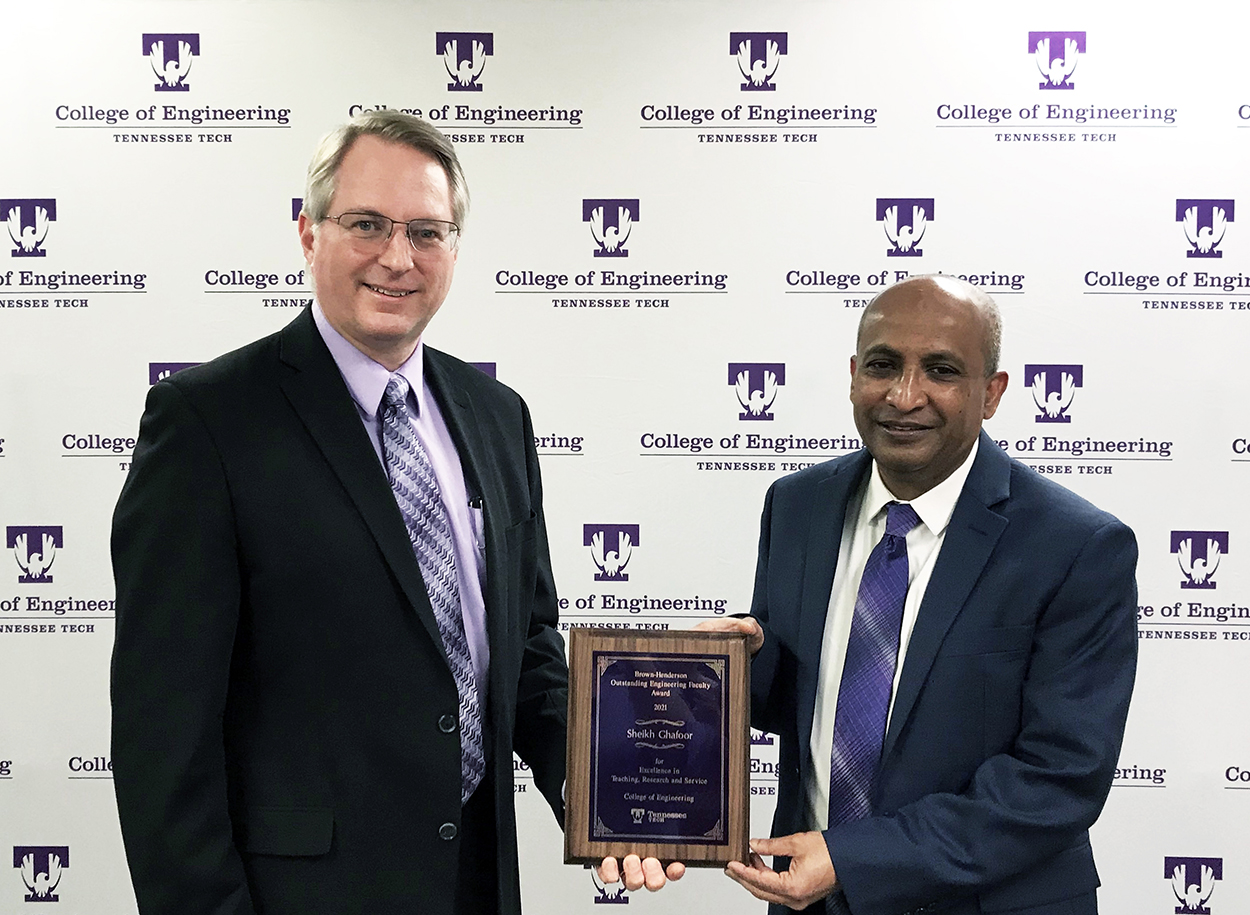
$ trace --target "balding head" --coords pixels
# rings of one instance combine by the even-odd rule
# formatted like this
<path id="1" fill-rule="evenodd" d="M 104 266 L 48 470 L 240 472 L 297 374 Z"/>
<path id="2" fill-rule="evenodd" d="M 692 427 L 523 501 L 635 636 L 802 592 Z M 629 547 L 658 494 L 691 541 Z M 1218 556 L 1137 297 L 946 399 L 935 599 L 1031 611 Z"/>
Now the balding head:
<path id="1" fill-rule="evenodd" d="M 998 372 L 1001 351 L 1002 329 L 1001 315 L 997 305 L 989 295 L 966 281 L 946 275 L 922 275 L 908 278 L 884 290 L 872 299 L 861 315 L 857 333 L 857 350 L 862 339 L 865 326 L 880 305 L 901 297 L 931 297 L 952 302 L 965 301 L 975 319 L 979 319 L 986 378 Z"/>

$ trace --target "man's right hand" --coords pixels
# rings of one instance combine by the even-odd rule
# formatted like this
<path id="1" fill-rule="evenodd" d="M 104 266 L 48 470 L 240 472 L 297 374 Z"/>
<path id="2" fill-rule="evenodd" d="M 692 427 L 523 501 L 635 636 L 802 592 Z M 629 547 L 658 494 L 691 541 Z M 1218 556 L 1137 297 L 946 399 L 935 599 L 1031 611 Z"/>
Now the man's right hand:
<path id="1" fill-rule="evenodd" d="M 626 888 L 632 891 L 640 889 L 645 885 L 648 890 L 653 892 L 662 888 L 667 882 L 681 879 L 685 872 L 685 864 L 678 862 L 671 862 L 665 869 L 656 858 L 640 859 L 638 855 L 631 854 L 625 856 L 618 867 L 618 861 L 612 857 L 605 858 L 597 869 L 600 881 L 606 885 L 615 883 L 622 879 Z"/>
<path id="2" fill-rule="evenodd" d="M 758 621 L 754 617 L 724 617 L 705 620 L 693 627 L 695 631 L 714 631 L 739 633 L 748 636 L 747 646 L 749 653 L 752 657 L 760 650 L 764 642 L 764 633 Z"/>

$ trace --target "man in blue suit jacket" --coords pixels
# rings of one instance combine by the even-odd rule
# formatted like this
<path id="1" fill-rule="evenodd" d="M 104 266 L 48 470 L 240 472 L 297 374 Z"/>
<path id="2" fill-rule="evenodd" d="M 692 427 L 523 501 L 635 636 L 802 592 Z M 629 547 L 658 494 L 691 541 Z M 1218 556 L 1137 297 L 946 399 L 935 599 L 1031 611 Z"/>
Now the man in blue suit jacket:
<path id="1" fill-rule="evenodd" d="M 765 503 L 751 618 L 710 624 L 738 628 L 752 637 L 753 725 L 780 735 L 779 794 L 772 839 L 754 840 L 751 865 L 731 863 L 728 874 L 779 912 L 790 910 L 887 915 L 941 910 L 956 915 L 1003 911 L 1019 915 L 1089 915 L 1096 912 L 1097 877 L 1087 834 L 1108 794 L 1122 739 L 1135 670 L 1136 540 L 1120 521 L 1006 456 L 979 426 L 994 413 L 1008 379 L 997 367 L 1001 323 L 991 298 L 949 277 L 917 277 L 886 290 L 865 309 L 851 366 L 853 409 L 866 449 L 783 478 L 771 487 Z M 888 722 L 866 816 L 828 825 L 830 755 L 837 673 L 841 671 L 867 547 L 880 538 L 888 499 L 912 503 L 922 522 L 912 534 L 930 546 L 917 558 L 911 534 L 906 549 L 913 560 Z M 647 885 L 663 885 L 662 876 L 652 864 Z M 778 855 L 773 871 L 758 854 Z"/>

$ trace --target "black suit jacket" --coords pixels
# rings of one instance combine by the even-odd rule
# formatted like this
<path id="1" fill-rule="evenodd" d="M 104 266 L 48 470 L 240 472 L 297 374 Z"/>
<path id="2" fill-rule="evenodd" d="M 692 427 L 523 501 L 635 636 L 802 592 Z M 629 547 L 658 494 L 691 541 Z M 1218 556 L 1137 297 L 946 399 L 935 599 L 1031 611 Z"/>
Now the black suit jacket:
<path id="1" fill-rule="evenodd" d="M 152 915 L 333 912 L 450 914 L 459 842 L 443 837 L 461 821 L 459 734 L 439 727 L 459 708 L 456 687 L 401 514 L 346 386 L 307 311 L 282 331 L 209 363 L 179 373 L 151 388 L 132 467 L 114 516 L 112 547 L 118 598 L 112 674 L 114 778 L 125 845 L 141 914 Z M 515 393 L 464 363 L 427 347 L 424 370 L 457 446 L 469 491 L 482 498 L 485 527 L 485 600 L 491 660 L 484 725 L 498 839 L 500 911 L 520 912 L 513 796 L 513 749 L 531 766 L 537 787 L 561 816 L 567 680 L 543 516 L 539 474 L 528 410 Z"/>
<path id="2" fill-rule="evenodd" d="M 985 434 L 954 511 L 906 651 L 873 798 L 873 816 L 829 829 L 824 836 L 853 915 L 882 915 L 938 909 L 957 915 L 1010 910 L 1021 915 L 1072 915 L 1093 911 L 1097 877 L 1087 834 L 1107 797 L 1118 756 L 1136 667 L 1136 543 L 1130 530 L 1110 515 L 1009 458 Z M 766 629 L 764 646 L 752 663 L 753 724 L 781 735 L 776 836 L 803 831 L 811 736 L 823 633 L 847 507 L 872 464 L 866 450 L 780 479 L 769 491 L 765 505 L 752 613 Z"/>

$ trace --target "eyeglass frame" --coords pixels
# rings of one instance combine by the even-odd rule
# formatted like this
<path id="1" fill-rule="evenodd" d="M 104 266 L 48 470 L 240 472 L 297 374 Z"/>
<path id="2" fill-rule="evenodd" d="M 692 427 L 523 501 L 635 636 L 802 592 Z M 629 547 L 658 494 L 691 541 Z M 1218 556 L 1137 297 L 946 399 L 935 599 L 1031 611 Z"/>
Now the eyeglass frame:
<path id="1" fill-rule="evenodd" d="M 460 236 L 460 226 L 453 221 L 429 218 L 418 218 L 406 221 L 398 220 L 380 213 L 369 211 L 346 211 L 335 216 L 327 214 L 323 219 L 333 221 L 341 228 L 350 233 L 340 221 L 343 217 L 352 215 L 369 217 L 387 220 L 390 224 L 390 229 L 386 235 L 381 241 L 383 245 L 390 242 L 395 226 L 404 225 L 404 234 L 414 251 L 420 252 L 433 250 L 429 248 L 419 248 L 413 238 L 409 230 L 409 226 L 414 223 L 437 223 L 451 227 L 451 232 L 455 237 L 453 242 L 447 246 L 446 250 L 453 251 L 458 248 Z M 436 244 L 433 249 L 438 249 Z"/>

